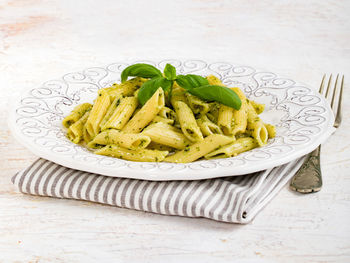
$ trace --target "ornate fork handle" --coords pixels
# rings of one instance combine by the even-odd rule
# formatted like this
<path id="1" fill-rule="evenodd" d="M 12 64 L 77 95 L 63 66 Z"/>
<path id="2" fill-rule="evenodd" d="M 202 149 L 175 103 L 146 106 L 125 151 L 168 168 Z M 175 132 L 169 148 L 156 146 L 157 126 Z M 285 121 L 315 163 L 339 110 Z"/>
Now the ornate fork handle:
<path id="1" fill-rule="evenodd" d="M 292 190 L 302 193 L 306 193 L 317 192 L 321 189 L 322 185 L 322 180 L 320 164 L 320 155 L 321 145 L 308 155 L 302 166 L 292 179 L 290 186 Z"/>

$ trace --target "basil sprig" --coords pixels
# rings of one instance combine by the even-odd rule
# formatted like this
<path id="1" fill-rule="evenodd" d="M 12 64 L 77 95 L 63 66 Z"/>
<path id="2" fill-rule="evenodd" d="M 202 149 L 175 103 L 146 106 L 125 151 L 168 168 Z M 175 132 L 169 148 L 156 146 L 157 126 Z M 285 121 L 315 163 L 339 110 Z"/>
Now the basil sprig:
<path id="1" fill-rule="evenodd" d="M 232 90 L 226 87 L 217 85 L 210 85 L 207 79 L 201 76 L 192 74 L 182 75 L 176 75 L 176 69 L 170 64 L 166 64 L 163 75 L 158 69 L 151 65 L 139 63 L 140 64 L 135 64 L 128 67 L 122 72 L 121 77 L 122 82 L 125 82 L 129 76 L 138 77 L 149 78 L 151 79 L 143 83 L 138 93 L 138 100 L 143 105 L 148 101 L 160 86 L 165 92 L 168 92 L 169 100 L 172 92 L 172 88 L 174 81 L 181 87 L 191 94 L 198 97 L 203 100 L 210 102 L 215 101 L 238 110 L 241 108 L 241 101 L 238 95 Z"/>

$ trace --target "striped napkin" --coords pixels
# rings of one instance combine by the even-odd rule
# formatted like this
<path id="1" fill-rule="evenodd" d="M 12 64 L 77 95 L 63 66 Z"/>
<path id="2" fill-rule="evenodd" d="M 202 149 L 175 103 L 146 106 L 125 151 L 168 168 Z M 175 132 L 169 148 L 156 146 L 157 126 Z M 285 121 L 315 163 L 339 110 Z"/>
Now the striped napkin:
<path id="1" fill-rule="evenodd" d="M 303 158 L 284 165 L 252 174 L 238 176 L 192 181 L 151 181 L 121 178 L 104 176 L 67 168 L 44 159 L 39 159 L 27 168 L 13 176 L 12 181 L 17 188 L 23 193 L 42 196 L 83 200 L 166 215 L 174 215 L 192 217 L 203 217 L 219 221 L 244 224 L 250 222 L 292 177 L 302 164 Z"/>

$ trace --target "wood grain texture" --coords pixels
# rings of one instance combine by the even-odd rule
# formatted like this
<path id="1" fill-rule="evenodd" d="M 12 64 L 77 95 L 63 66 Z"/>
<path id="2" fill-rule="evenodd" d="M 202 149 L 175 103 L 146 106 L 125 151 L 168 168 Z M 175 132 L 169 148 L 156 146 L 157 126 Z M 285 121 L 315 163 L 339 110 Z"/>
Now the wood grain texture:
<path id="1" fill-rule="evenodd" d="M 208 220 L 163 216 L 77 201 L 63 200 L 22 195 L 16 192 L 10 181 L 12 175 L 37 158 L 12 138 L 6 124 L 6 111 L 12 100 L 23 91 L 39 85 L 45 81 L 59 77 L 65 73 L 93 66 L 99 66 L 126 59 L 193 58 L 239 63 L 267 69 L 312 85 L 317 89 L 323 73 L 338 72 L 345 73 L 345 87 L 344 102 L 349 101 L 350 55 L 349 43 L 350 39 L 350 1 L 201 1 L 197 0 L 185 1 L 81 1 L 0 0 L 0 157 L 0 262 L 214 262 L 346 262 L 350 262 L 350 136 L 350 104 L 344 103 L 343 124 L 322 147 L 321 162 L 324 188 L 317 194 L 303 195 L 292 192 L 286 187 L 262 212 L 251 224 L 245 226 L 226 224 Z"/>

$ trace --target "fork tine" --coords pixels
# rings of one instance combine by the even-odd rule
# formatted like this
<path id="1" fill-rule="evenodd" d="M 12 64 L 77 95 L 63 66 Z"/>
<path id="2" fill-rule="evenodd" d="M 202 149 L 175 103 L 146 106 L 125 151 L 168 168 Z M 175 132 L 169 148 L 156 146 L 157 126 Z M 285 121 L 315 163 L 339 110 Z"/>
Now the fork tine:
<path id="1" fill-rule="evenodd" d="M 336 118 L 334 123 L 334 127 L 337 128 L 338 128 L 342 120 L 341 108 L 342 104 L 342 98 L 344 82 L 344 76 L 343 74 L 341 84 L 339 97 L 338 101 L 338 105 L 337 109 Z"/>
<path id="2" fill-rule="evenodd" d="M 323 76 L 319 90 L 319 93 L 322 94 L 324 87 L 324 82 L 326 75 L 325 73 Z"/>
<path id="3" fill-rule="evenodd" d="M 329 80 L 327 86 L 326 95 L 325 96 L 327 100 L 328 98 L 329 93 L 330 89 L 330 85 L 332 80 L 332 73 L 329 78 Z"/>
<path id="4" fill-rule="evenodd" d="M 332 99 L 331 103 L 331 107 L 333 111 L 336 115 L 336 112 L 334 112 L 336 110 L 332 107 L 334 107 L 335 97 L 336 97 L 335 94 L 336 96 L 337 86 L 339 74 L 337 74 L 337 75 L 334 86 Z"/>

